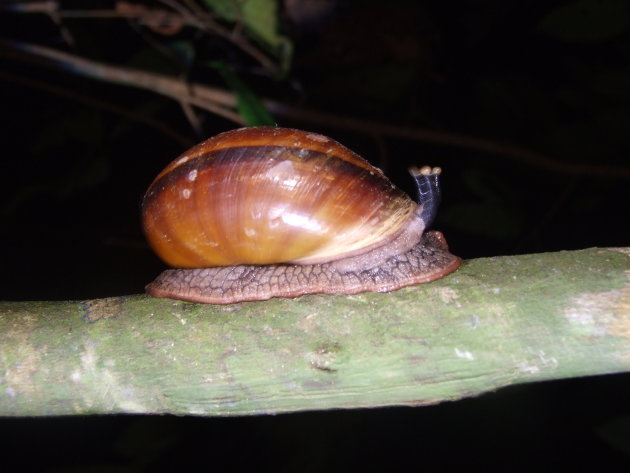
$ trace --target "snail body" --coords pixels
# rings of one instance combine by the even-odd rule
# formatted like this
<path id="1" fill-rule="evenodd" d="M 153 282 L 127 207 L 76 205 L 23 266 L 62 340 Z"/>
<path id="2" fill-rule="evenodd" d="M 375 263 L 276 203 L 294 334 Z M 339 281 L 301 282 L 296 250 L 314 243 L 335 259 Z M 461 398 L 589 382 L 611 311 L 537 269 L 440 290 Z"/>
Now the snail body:
<path id="1" fill-rule="evenodd" d="M 380 170 L 330 138 L 298 130 L 270 127 L 251 127 L 222 133 L 188 150 L 164 169 L 149 187 L 142 204 L 143 226 L 150 245 L 165 262 L 179 269 L 167 270 L 146 288 L 153 296 L 221 304 L 275 297 L 292 297 L 312 293 L 354 293 L 368 291 L 386 292 L 405 286 L 439 278 L 455 270 L 461 261 L 449 253 L 440 232 L 423 232 L 434 216 L 439 198 L 438 168 L 411 171 L 418 184 L 421 204 L 417 204 L 388 180 Z"/>

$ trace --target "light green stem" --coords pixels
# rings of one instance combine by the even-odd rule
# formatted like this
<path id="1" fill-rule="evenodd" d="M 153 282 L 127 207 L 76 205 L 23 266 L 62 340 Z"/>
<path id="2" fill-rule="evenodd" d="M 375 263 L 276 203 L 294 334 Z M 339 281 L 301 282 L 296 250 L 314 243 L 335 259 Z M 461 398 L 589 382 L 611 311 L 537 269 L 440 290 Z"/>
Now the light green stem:
<path id="1" fill-rule="evenodd" d="M 42 416 L 67 414 L 148 413 L 192 414 L 214 416 L 274 413 L 321 409 L 428 404 L 471 396 L 516 383 L 630 371 L 630 249 L 590 249 L 578 251 L 468 260 L 457 272 L 439 281 L 385 294 L 370 293 L 352 296 L 306 296 L 293 300 L 279 299 L 228 306 L 216 306 L 157 299 L 142 295 L 79 302 L 0 302 L 0 416 Z"/>

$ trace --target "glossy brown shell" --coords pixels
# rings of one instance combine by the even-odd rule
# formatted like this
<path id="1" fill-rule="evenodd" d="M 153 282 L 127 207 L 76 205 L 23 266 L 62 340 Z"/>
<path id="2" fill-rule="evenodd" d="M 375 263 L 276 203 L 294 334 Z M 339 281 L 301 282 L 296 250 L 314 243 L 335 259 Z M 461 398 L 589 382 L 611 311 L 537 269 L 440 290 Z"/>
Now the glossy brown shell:
<path id="1" fill-rule="evenodd" d="M 190 149 L 163 170 L 148 189 L 143 202 L 143 226 L 151 246 L 164 261 L 175 267 L 192 268 L 246 264 L 268 264 L 288 262 L 306 263 L 320 263 L 358 254 L 387 242 L 399 233 L 414 213 L 417 204 L 391 183 L 380 170 L 337 142 L 321 135 L 292 129 L 268 127 L 238 129 L 220 134 Z"/>

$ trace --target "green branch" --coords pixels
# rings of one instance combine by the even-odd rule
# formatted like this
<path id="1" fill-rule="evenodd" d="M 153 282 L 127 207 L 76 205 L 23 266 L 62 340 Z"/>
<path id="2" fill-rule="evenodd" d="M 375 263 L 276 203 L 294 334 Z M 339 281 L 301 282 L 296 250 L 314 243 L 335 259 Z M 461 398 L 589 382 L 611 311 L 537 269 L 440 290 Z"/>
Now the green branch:
<path id="1" fill-rule="evenodd" d="M 151 298 L 143 295 L 79 302 L 0 302 L 0 416 L 124 413 L 166 413 L 216 416 L 273 413 L 323 409 L 426 404 L 472 396 L 516 383 L 630 371 L 630 250 L 590 249 L 579 251 L 467 260 L 459 271 L 441 280 L 388 294 L 364 294 L 353 296 L 307 296 L 292 300 L 281 299 L 230 306 L 214 306 Z"/>

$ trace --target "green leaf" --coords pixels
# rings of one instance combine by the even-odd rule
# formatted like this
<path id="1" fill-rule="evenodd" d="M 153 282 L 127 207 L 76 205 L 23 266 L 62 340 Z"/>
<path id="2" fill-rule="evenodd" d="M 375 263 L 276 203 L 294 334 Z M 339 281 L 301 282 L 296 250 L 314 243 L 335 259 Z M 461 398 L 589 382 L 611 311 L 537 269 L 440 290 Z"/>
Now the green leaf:
<path id="1" fill-rule="evenodd" d="M 241 0 L 204 0 L 204 4 L 223 20 L 232 22 L 237 21 L 241 18 L 240 12 L 241 12 Z"/>
<path id="2" fill-rule="evenodd" d="M 247 126 L 274 126 L 276 122 L 255 93 L 230 69 L 224 63 L 217 61 L 213 61 L 210 65 L 217 69 L 229 87 L 237 95 L 237 109 L 239 113 L 243 118 Z"/>
<path id="3" fill-rule="evenodd" d="M 277 0 L 242 0 L 238 1 L 230 0 L 204 0 L 204 3 L 219 16 L 222 20 L 230 22 L 238 22 L 242 23 L 247 31 L 251 36 L 262 44 L 275 51 L 284 46 L 289 41 L 283 36 L 278 34 L 278 4 Z"/>

